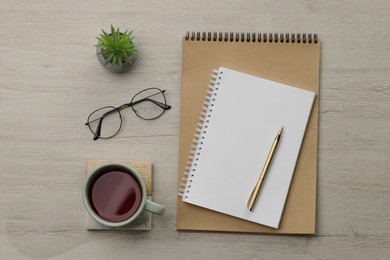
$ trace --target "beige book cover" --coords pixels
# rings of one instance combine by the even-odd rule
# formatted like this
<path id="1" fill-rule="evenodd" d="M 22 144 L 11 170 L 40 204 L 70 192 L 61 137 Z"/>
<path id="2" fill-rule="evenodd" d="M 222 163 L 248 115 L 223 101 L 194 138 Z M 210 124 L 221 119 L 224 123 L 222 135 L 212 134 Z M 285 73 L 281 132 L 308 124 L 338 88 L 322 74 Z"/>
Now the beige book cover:
<path id="1" fill-rule="evenodd" d="M 258 34 L 207 34 L 194 34 L 183 37 L 182 60 L 182 84 L 181 103 L 178 181 L 179 189 L 185 171 L 192 142 L 199 119 L 201 109 L 211 77 L 212 70 L 222 66 L 284 84 L 315 92 L 316 96 L 294 173 L 279 229 L 274 229 L 186 203 L 178 195 L 177 216 L 177 230 L 212 231 L 288 234 L 315 234 L 316 206 L 317 148 L 318 138 L 318 111 L 319 87 L 320 41 L 311 35 L 280 34 L 265 36 Z"/>

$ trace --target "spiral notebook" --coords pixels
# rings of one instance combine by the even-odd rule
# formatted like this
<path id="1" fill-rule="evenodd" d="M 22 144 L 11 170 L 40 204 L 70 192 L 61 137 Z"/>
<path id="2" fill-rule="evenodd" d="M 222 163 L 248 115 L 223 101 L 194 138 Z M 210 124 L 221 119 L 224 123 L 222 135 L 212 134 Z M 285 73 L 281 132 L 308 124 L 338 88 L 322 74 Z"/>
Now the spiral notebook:
<path id="1" fill-rule="evenodd" d="M 177 230 L 184 230 L 266 233 L 285 234 L 315 234 L 317 152 L 319 81 L 320 42 L 316 35 L 306 34 L 277 34 L 209 33 L 188 33 L 183 39 L 182 64 L 182 81 L 180 135 L 179 154 L 179 189 L 187 170 L 190 152 L 194 149 L 193 137 L 198 127 L 201 110 L 208 87 L 210 76 L 210 71 L 221 66 L 276 82 L 313 92 L 316 94 L 299 155 L 278 229 L 269 227 L 192 204 L 183 202 L 181 197 L 178 197 L 177 218 Z M 232 160 L 231 165 L 237 162 Z"/>
<path id="2" fill-rule="evenodd" d="M 278 228 L 288 191 L 314 99 L 315 93 L 260 78 L 225 68 L 221 67 L 214 71 L 212 83 L 209 91 L 205 98 L 205 104 L 202 108 L 201 122 L 197 128 L 189 164 L 183 180 L 181 192 L 182 201 L 274 228 Z M 260 194 L 256 206 L 252 212 L 248 210 L 247 203 L 251 193 L 259 177 L 276 133 L 283 126 L 283 134 Z"/>

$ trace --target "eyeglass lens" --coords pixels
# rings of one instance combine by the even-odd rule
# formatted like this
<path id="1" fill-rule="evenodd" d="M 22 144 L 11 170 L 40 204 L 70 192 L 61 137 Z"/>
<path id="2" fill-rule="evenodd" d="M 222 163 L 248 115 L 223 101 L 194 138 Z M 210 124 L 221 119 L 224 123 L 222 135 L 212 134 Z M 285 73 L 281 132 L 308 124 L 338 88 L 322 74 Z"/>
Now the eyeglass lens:
<path id="1" fill-rule="evenodd" d="M 149 120 L 154 119 L 160 116 L 164 113 L 166 104 L 166 99 L 164 93 L 159 89 L 155 88 L 151 88 L 140 92 L 133 97 L 131 103 L 135 103 L 132 107 L 135 114 L 141 118 Z M 136 102 L 140 100 L 142 102 Z"/>
<path id="2" fill-rule="evenodd" d="M 97 136 L 101 138 L 109 138 L 115 135 L 120 129 L 122 124 L 122 120 L 120 112 L 116 108 L 112 106 L 109 106 L 98 109 L 89 116 L 88 121 L 88 125 L 92 133 Z"/>

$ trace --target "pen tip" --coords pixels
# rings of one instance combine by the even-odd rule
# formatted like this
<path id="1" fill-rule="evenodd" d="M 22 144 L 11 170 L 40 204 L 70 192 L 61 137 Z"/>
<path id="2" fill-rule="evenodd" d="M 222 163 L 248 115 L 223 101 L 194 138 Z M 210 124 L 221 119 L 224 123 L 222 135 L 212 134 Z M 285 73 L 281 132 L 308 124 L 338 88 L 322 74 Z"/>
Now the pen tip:
<path id="1" fill-rule="evenodd" d="M 278 135 L 282 135 L 281 134 L 283 130 L 283 126 L 281 126 L 281 128 L 279 130 Z"/>

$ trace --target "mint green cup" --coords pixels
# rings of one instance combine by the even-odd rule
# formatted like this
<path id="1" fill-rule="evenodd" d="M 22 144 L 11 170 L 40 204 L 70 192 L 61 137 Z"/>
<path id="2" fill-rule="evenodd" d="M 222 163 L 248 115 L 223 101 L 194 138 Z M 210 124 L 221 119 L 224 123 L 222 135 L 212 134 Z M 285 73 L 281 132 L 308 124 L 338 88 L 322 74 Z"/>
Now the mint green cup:
<path id="1" fill-rule="evenodd" d="M 88 213 L 93 219 L 102 224 L 109 227 L 119 227 L 124 226 L 134 221 L 139 217 L 143 210 L 145 210 L 158 215 L 162 215 L 166 209 L 162 205 L 158 204 L 147 199 L 147 195 L 145 183 L 139 173 L 134 169 L 128 166 L 118 163 L 107 163 L 97 168 L 88 176 L 83 188 L 82 196 L 85 207 Z M 111 171 L 118 170 L 128 173 L 137 180 L 141 191 L 141 201 L 139 206 L 135 213 L 126 219 L 122 221 L 118 222 L 111 221 L 103 218 L 96 213 L 92 206 L 88 195 L 90 187 L 93 181 L 103 173 L 103 174 Z"/>

